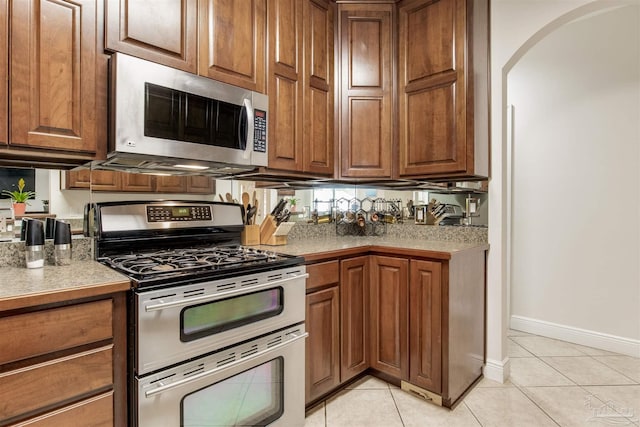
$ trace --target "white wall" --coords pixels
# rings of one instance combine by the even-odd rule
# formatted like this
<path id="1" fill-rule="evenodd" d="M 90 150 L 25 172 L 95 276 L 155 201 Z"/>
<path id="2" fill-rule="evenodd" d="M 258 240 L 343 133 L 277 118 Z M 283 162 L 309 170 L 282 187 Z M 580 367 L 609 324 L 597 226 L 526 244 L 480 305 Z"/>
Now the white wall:
<path id="1" fill-rule="evenodd" d="M 486 377 L 500 381 L 509 377 L 509 361 L 507 355 L 506 330 L 508 326 L 508 313 L 507 313 L 510 271 L 509 267 L 510 237 L 510 194 L 509 189 L 507 155 L 506 99 L 507 73 L 525 52 L 546 36 L 561 26 L 593 11 L 614 7 L 626 1 L 608 0 L 492 0 L 491 7 L 491 178 L 489 186 L 489 224 L 488 237 L 491 246 L 488 259 L 487 298 L 487 365 L 484 373 Z M 633 3 L 638 0 L 628 0 Z"/>
<path id="2" fill-rule="evenodd" d="M 640 274 L 639 270 L 640 210 L 640 6 L 636 5 L 595 13 L 558 28 L 531 48 L 514 66 L 508 74 L 508 103 L 514 106 L 513 137 L 513 170 L 511 314 L 528 322 L 545 321 L 560 327 L 578 328 L 591 333 L 637 340 L 640 336 Z M 589 343 L 598 346 L 597 340 Z"/>

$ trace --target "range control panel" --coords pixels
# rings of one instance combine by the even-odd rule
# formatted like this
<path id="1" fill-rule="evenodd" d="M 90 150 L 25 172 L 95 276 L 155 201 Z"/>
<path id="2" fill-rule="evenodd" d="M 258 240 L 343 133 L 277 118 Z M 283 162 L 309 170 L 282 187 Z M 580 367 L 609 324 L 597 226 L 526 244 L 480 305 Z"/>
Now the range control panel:
<path id="1" fill-rule="evenodd" d="M 211 207 L 206 205 L 182 205 L 178 206 L 147 206 L 147 222 L 160 222 L 175 221 L 179 222 L 190 221 L 210 221 L 212 218 Z"/>

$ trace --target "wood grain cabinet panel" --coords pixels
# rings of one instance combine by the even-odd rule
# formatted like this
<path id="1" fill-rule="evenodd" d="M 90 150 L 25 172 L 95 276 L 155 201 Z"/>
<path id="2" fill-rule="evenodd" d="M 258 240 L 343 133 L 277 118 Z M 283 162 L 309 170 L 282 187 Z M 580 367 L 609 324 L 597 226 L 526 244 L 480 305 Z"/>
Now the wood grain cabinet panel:
<path id="1" fill-rule="evenodd" d="M 408 283 L 409 263 L 407 259 L 380 256 L 370 256 L 371 277 L 370 312 L 370 329 L 371 367 L 377 370 L 397 378 L 406 380 L 408 376 L 409 363 L 408 340 Z"/>
<path id="2" fill-rule="evenodd" d="M 336 387 L 340 382 L 340 329 L 339 290 L 338 285 L 330 288 L 307 294 L 306 299 L 306 326 L 309 336 L 306 341 L 306 379 L 305 383 L 306 397 L 305 401 L 309 402 Z"/>
<path id="3" fill-rule="evenodd" d="M 121 185 L 121 191 L 142 192 L 154 192 L 154 177 L 150 175 L 143 174 L 127 173 L 123 173 L 115 172 L 120 175 Z"/>
<path id="4" fill-rule="evenodd" d="M 106 0 L 106 17 L 105 21 L 106 43 L 106 49 L 121 52 L 193 73 L 197 73 L 197 0 L 173 0 L 160 2 L 156 0 Z"/>
<path id="5" fill-rule="evenodd" d="M 90 0 L 12 0 L 11 5 L 10 46 L 11 50 L 9 83 L 11 96 L 9 107 L 10 115 L 11 145 L 37 149 L 59 150 L 67 153 L 58 155 L 71 157 L 73 152 L 79 157 L 91 159 L 105 141 L 99 140 L 98 126 L 104 125 L 97 113 L 102 106 L 98 104 L 97 88 L 106 76 L 106 65 L 100 68 L 97 50 L 103 29 L 97 25 L 102 12 L 102 1 Z"/>
<path id="6" fill-rule="evenodd" d="M 259 92 L 265 93 L 266 87 L 266 64 L 265 60 L 266 44 L 266 0 L 199 0 L 199 40 L 198 73 L 204 76 Z"/>
<path id="7" fill-rule="evenodd" d="M 306 290 L 313 290 L 329 286 L 338 284 L 340 280 L 340 262 L 336 260 L 319 263 L 306 266 L 306 270 L 309 276 L 306 282 Z"/>
<path id="8" fill-rule="evenodd" d="M 118 191 L 122 188 L 121 181 L 121 174 L 113 171 L 103 171 L 84 169 L 68 171 L 65 172 L 65 189 L 90 189 L 93 191 Z"/>
<path id="9" fill-rule="evenodd" d="M 111 427 L 115 426 L 113 412 L 113 391 L 85 400 L 77 404 L 66 407 L 54 412 L 35 418 L 26 421 L 19 424 L 20 427 L 50 427 L 73 426 L 79 425 L 78 421 L 82 419 L 83 426 L 90 427 Z"/>
<path id="10" fill-rule="evenodd" d="M 0 374 L 0 399 L 3 403 L 0 407 L 0 421 L 24 415 L 41 408 L 52 407 L 57 404 L 84 396 L 101 389 L 109 389 L 113 382 L 113 362 L 112 345 L 103 347 L 21 369 Z"/>
<path id="11" fill-rule="evenodd" d="M 215 181 L 212 177 L 206 176 L 187 176 L 187 194 L 215 194 Z"/>
<path id="12" fill-rule="evenodd" d="M 340 176 L 350 178 L 390 178 L 392 174 L 393 134 L 394 56 L 394 5 L 340 4 L 338 8 L 339 18 L 340 97 L 341 107 L 339 126 L 341 165 Z"/>
<path id="13" fill-rule="evenodd" d="M 0 56 L 0 143 L 0 147 L 8 144 L 8 71 L 8 62 L 9 58 L 7 54 L 8 50 L 8 29 L 9 31 L 8 21 L 9 13 L 7 0 L 0 0 L 0 52 L 5 53 Z"/>
<path id="14" fill-rule="evenodd" d="M 277 170 L 308 173 L 315 175 L 332 175 L 334 171 L 333 104 L 333 38 L 334 4 L 325 0 L 274 0 L 269 3 L 269 71 L 268 92 L 270 97 L 269 126 L 269 168 Z"/>
<path id="15" fill-rule="evenodd" d="M 341 382 L 344 382 L 365 371 L 369 366 L 369 256 L 364 256 L 340 261 L 341 274 L 340 289 L 341 333 Z"/>
<path id="16" fill-rule="evenodd" d="M 488 176 L 488 6 L 486 0 L 405 0 L 400 3 L 399 12 L 398 108 L 399 112 L 399 177 L 425 177 Z"/>
<path id="17" fill-rule="evenodd" d="M 432 261 L 410 260 L 409 310 L 409 323 L 410 363 L 409 381 L 414 384 L 438 394 L 442 393 L 442 295 L 442 272 L 441 263 Z"/>
<path id="18" fill-rule="evenodd" d="M 99 341 L 112 338 L 113 309 L 111 300 L 100 300 L 100 301 L 85 303 L 5 317 L 0 317 L 0 334 L 2 341 L 11 344 L 4 346 L 0 357 L 0 365 L 11 362 Z M 24 331 L 38 331 L 37 334 Z"/>

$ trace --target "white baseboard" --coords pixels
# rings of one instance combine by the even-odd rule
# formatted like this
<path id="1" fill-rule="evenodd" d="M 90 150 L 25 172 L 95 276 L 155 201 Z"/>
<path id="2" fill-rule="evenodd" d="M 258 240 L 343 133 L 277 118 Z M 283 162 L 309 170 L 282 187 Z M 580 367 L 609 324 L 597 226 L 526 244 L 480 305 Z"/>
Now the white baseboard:
<path id="1" fill-rule="evenodd" d="M 530 333 L 582 345 L 604 350 L 636 357 L 640 357 L 640 340 L 636 340 L 568 326 L 520 316 L 512 315 L 511 317 L 510 328 L 516 330 Z"/>
<path id="2" fill-rule="evenodd" d="M 502 361 L 490 359 L 487 359 L 485 365 L 483 369 L 483 376 L 488 379 L 498 382 L 503 383 L 509 378 L 510 374 L 510 361 L 508 357 Z"/>

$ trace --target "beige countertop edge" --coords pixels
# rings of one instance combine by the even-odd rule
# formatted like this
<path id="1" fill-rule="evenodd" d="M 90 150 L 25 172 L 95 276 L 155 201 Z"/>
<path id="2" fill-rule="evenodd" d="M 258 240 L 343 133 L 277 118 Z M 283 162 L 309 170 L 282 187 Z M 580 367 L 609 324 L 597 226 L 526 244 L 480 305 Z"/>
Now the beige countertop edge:
<path id="1" fill-rule="evenodd" d="M 366 252 L 379 252 L 394 255 L 423 257 L 448 260 L 463 252 L 480 250 L 485 251 L 489 249 L 489 243 L 469 243 L 422 241 L 415 242 L 403 240 L 396 242 L 378 242 L 364 241 L 349 243 L 341 240 L 329 239 L 317 239 L 317 240 L 301 242 L 294 241 L 282 246 L 267 246 L 263 245 L 259 248 L 294 255 L 303 256 L 307 262 L 362 254 Z"/>

